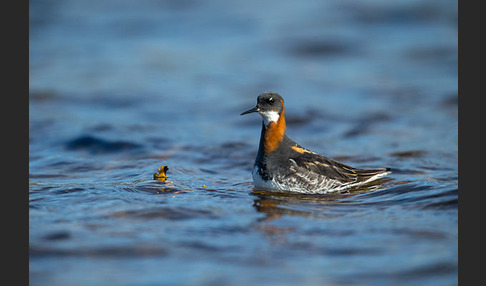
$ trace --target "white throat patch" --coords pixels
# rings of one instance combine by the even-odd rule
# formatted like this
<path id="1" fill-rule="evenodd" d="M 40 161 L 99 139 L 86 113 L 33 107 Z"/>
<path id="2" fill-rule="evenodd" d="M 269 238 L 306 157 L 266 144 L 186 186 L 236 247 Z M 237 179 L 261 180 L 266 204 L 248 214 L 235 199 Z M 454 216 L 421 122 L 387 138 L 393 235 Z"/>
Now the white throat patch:
<path id="1" fill-rule="evenodd" d="M 265 126 L 266 126 L 271 122 L 276 122 L 279 120 L 279 116 L 278 112 L 274 111 L 267 111 L 263 112 L 260 112 L 261 115 L 264 121 Z"/>

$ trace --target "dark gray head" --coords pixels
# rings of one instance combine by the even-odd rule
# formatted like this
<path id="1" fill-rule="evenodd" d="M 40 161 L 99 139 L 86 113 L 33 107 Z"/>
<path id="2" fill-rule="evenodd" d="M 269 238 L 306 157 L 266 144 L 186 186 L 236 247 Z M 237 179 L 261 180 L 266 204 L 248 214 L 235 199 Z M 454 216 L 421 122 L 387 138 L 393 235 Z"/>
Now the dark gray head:
<path id="1" fill-rule="evenodd" d="M 284 105 L 284 101 L 282 97 L 278 93 L 272 92 L 266 92 L 259 95 L 257 99 L 257 105 L 253 108 L 240 114 L 242 115 L 250 113 L 257 112 L 261 115 L 266 125 L 270 122 L 277 122 L 284 109 L 285 109 Z"/>

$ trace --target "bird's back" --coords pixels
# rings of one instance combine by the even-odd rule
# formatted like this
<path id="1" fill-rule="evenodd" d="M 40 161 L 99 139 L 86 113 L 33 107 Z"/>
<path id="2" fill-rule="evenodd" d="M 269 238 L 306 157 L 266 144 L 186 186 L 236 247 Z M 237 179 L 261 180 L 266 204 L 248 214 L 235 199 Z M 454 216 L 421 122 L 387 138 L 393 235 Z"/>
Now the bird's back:
<path id="1" fill-rule="evenodd" d="M 275 154 L 268 154 L 264 159 L 266 168 L 264 171 L 266 176 L 282 189 L 300 190 L 307 193 L 312 192 L 323 192 L 332 191 L 362 184 L 375 180 L 388 174 L 390 170 L 386 168 L 368 169 L 355 168 L 304 148 L 286 136 Z"/>

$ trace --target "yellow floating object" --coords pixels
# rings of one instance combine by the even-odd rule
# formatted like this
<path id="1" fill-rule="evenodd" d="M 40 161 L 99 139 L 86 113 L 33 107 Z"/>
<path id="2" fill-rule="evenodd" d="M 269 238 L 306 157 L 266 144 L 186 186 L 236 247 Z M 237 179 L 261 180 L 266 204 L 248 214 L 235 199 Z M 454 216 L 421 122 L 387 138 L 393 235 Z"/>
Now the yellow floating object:
<path id="1" fill-rule="evenodd" d="M 166 166 L 162 166 L 158 169 L 158 173 L 154 173 L 153 175 L 153 179 L 156 180 L 162 181 L 166 181 L 167 177 L 166 172 L 168 171 L 168 167 Z"/>

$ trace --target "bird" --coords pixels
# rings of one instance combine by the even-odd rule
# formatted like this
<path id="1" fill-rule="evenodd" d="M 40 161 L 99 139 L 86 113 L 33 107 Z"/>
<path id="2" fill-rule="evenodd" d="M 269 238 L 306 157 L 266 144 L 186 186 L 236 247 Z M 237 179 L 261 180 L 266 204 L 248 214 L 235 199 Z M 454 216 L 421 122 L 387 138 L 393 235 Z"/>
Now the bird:
<path id="1" fill-rule="evenodd" d="M 307 149 L 298 144 L 286 135 L 285 109 L 284 100 L 277 92 L 264 92 L 257 97 L 257 103 L 255 107 L 239 114 L 259 113 L 262 118 L 262 126 L 258 152 L 253 167 L 252 175 L 255 188 L 265 189 L 306 194 L 324 194 L 348 189 L 352 187 L 374 181 L 391 173 L 391 168 L 364 169 L 352 167 Z"/>

